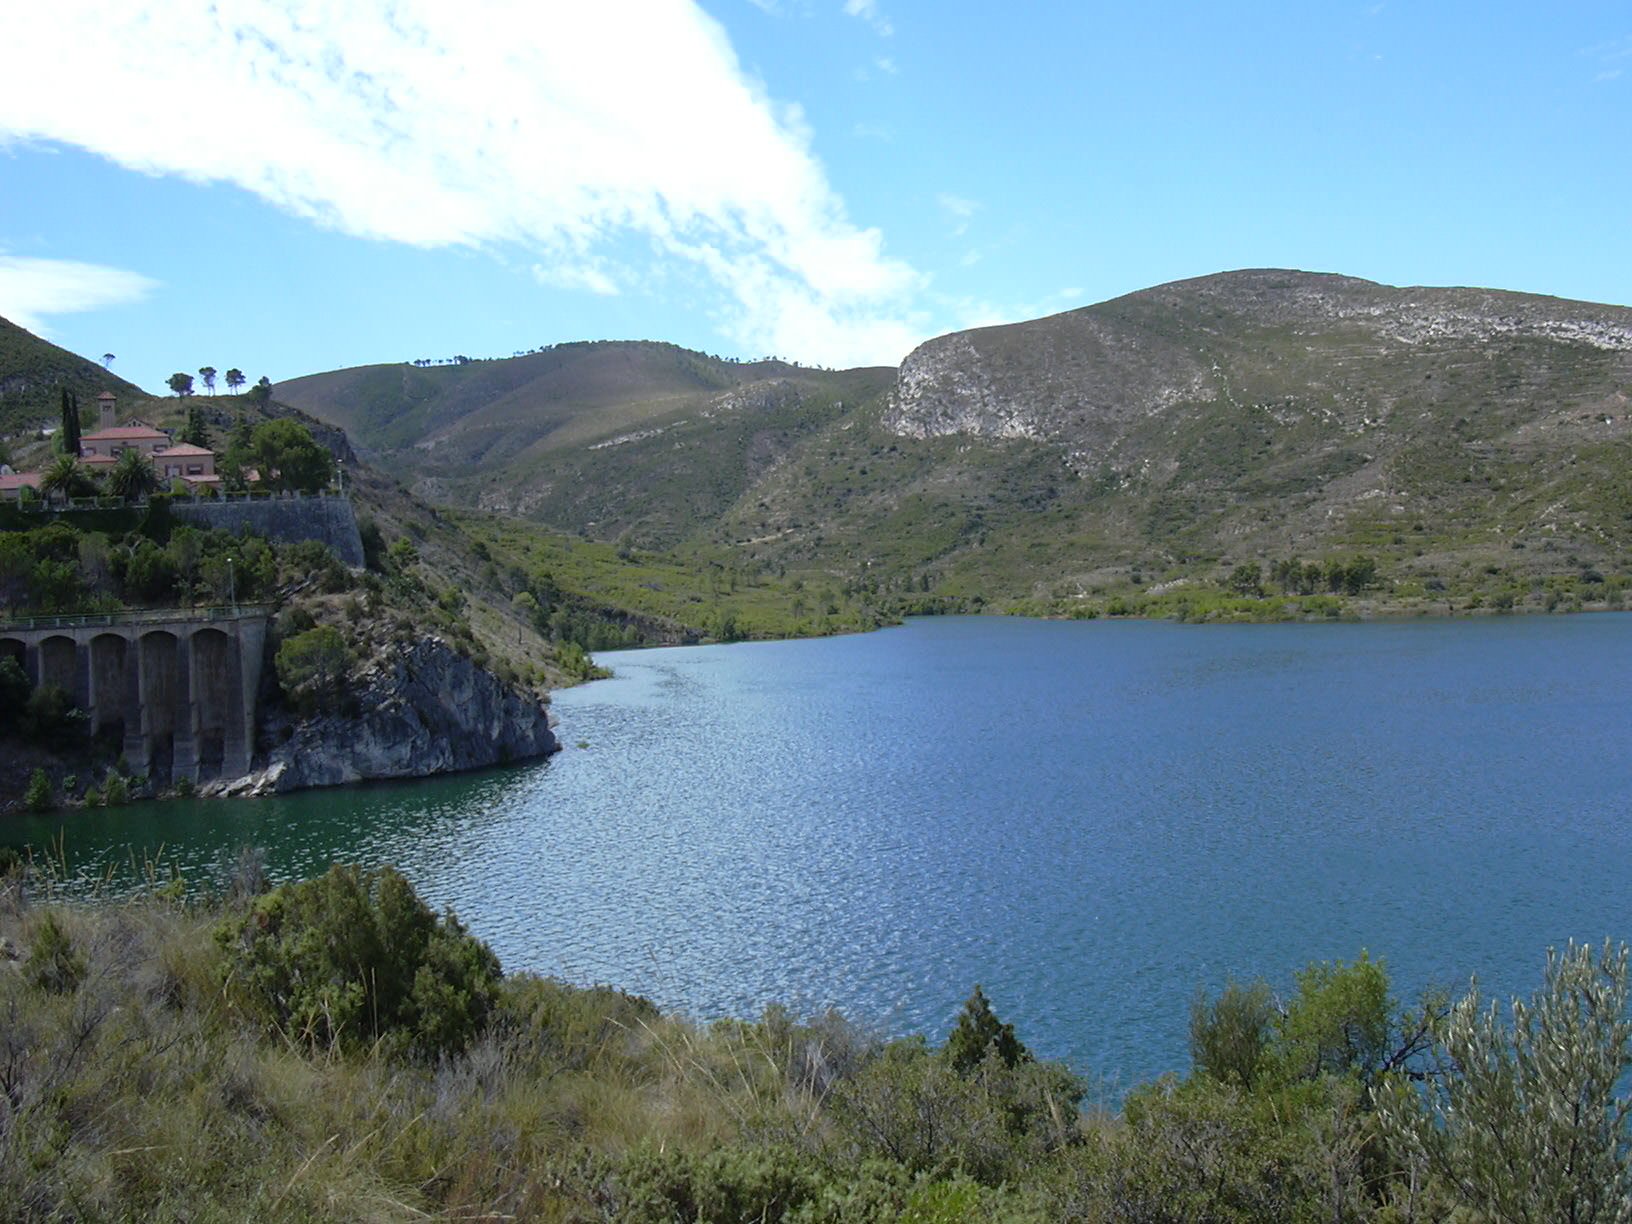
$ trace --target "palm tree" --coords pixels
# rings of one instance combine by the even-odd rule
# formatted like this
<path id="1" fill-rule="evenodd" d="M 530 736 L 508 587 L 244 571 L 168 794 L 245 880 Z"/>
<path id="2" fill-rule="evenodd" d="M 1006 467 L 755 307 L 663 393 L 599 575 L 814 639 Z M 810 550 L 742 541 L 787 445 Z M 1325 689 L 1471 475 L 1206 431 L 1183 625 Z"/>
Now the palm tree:
<path id="1" fill-rule="evenodd" d="M 134 448 L 123 450 L 107 478 L 109 492 L 132 501 L 158 488 L 159 481 L 151 460 Z"/>
<path id="2" fill-rule="evenodd" d="M 76 456 L 63 454 L 57 457 L 42 471 L 39 488 L 41 495 L 48 498 L 54 494 L 60 494 L 65 499 L 94 493 L 95 486 L 85 469 L 80 465 Z"/>

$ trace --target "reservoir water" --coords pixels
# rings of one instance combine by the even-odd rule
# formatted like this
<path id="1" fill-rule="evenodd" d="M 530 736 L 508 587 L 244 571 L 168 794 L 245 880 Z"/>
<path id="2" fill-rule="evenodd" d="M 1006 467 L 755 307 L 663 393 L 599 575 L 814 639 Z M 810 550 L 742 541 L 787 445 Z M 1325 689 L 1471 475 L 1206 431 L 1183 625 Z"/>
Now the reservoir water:
<path id="1" fill-rule="evenodd" d="M 71 870 L 89 875 L 156 857 L 199 882 L 219 875 L 241 845 L 265 846 L 277 878 L 312 874 L 335 859 L 400 866 L 435 905 L 451 905 L 511 968 L 616 985 L 701 1017 L 755 1015 L 774 1000 L 805 1014 L 832 1006 L 884 1032 L 943 1032 L 976 981 L 1029 1045 L 1118 1087 L 1186 1064 L 1187 1007 L 1196 989 L 1261 974 L 1283 989 L 1302 964 L 1369 953 L 1386 960 L 1402 997 L 1431 982 L 1463 987 L 1472 973 L 1498 997 L 1535 988 L 1548 944 L 1632 938 L 1632 615 L 1230 628 L 947 617 L 857 637 L 607 654 L 616 678 L 555 695 L 563 752 L 543 764 L 459 778 L 244 801 L 153 804 L 0 825 L 0 841 L 61 842 Z"/>

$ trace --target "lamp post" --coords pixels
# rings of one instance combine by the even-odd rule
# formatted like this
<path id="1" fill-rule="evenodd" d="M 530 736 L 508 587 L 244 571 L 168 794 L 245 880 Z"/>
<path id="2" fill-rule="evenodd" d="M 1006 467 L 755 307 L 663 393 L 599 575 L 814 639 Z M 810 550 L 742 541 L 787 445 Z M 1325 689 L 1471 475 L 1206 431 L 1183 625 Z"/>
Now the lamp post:
<path id="1" fill-rule="evenodd" d="M 236 613 L 237 607 L 235 581 L 235 559 L 230 553 L 227 558 L 229 569 L 229 597 L 232 608 Z"/>

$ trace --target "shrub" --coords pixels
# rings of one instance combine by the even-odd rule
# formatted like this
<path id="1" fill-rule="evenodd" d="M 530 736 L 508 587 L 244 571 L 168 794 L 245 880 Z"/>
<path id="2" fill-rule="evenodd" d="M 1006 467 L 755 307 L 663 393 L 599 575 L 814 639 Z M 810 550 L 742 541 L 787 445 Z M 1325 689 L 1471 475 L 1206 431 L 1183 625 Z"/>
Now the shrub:
<path id="1" fill-rule="evenodd" d="M 360 1048 L 378 1042 L 388 1052 L 433 1056 L 462 1050 L 485 1024 L 496 997 L 500 975 L 499 963 L 487 946 L 469 935 L 450 912 L 439 919 L 417 896 L 408 881 L 391 867 L 371 872 L 339 864 L 319 879 L 280 887 L 258 900 L 245 916 L 223 923 L 216 936 L 226 950 L 225 981 L 243 1006 L 269 1026 L 316 1047 Z"/>
<path id="2" fill-rule="evenodd" d="M 1219 1081 L 1250 1090 L 1254 1085 L 1268 1049 L 1278 1015 L 1270 987 L 1263 981 L 1247 984 L 1229 982 L 1217 999 L 1210 1002 L 1200 993 L 1192 1004 L 1190 1027 L 1190 1048 L 1195 1070 Z"/>
<path id="3" fill-rule="evenodd" d="M 129 784 L 124 776 L 114 772 L 108 776 L 103 789 L 103 801 L 105 806 L 110 807 L 121 806 L 129 801 Z"/>
<path id="4" fill-rule="evenodd" d="M 64 747 L 83 735 L 88 717 L 74 706 L 71 696 L 60 685 L 46 684 L 38 687 L 30 694 L 24 707 L 22 718 L 22 729 L 31 740 L 52 747 Z"/>
<path id="5" fill-rule="evenodd" d="M 47 911 L 34 930 L 30 955 L 26 967 L 27 979 L 37 988 L 54 993 L 66 993 L 76 988 L 85 975 L 87 965 L 54 913 Z"/>
<path id="6" fill-rule="evenodd" d="M 8 655 L 0 658 L 0 732 L 8 731 L 18 724 L 32 687 L 22 667 L 15 657 Z"/>
<path id="7" fill-rule="evenodd" d="M 1632 1020 L 1629 1016 L 1628 947 L 1606 942 L 1601 952 L 1572 944 L 1563 954 L 1549 949 L 1544 985 L 1529 1002 L 1513 1001 L 1511 1025 L 1504 1025 L 1495 1004 L 1486 1009 L 1475 987 L 1438 1027 L 1440 1068 L 1424 1079 L 1422 1091 L 1402 1081 L 1386 1082 L 1377 1093 L 1378 1126 L 1404 1164 L 1430 1172 L 1482 1219 L 1600 1221 L 1625 1220 L 1632 1197 L 1632 1097 L 1625 1080 L 1632 1063 Z"/>
<path id="8" fill-rule="evenodd" d="M 43 768 L 35 768 L 24 795 L 25 806 L 32 812 L 43 812 L 52 808 L 53 800 L 51 783 Z"/>
<path id="9" fill-rule="evenodd" d="M 332 626 L 320 625 L 287 639 L 278 650 L 275 661 L 278 678 L 288 696 L 302 708 L 309 711 L 337 701 L 343 695 L 345 681 L 352 661 L 351 651 L 339 630 Z"/>

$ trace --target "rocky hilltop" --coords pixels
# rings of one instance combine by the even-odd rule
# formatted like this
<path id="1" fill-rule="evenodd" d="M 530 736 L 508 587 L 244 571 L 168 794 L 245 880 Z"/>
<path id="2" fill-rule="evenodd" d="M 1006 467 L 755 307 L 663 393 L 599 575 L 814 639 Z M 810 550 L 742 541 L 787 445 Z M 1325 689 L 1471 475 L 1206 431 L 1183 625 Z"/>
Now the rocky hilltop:
<path id="1" fill-rule="evenodd" d="M 1074 467 L 1086 471 L 1152 417 L 1199 416 L 1239 407 L 1243 392 L 1281 426 L 1312 417 L 1354 434 L 1379 429 L 1399 410 L 1425 412 L 1452 399 L 1476 407 L 1499 399 L 1526 406 L 1575 402 L 1587 409 L 1621 407 L 1632 368 L 1632 310 L 1489 290 L 1393 288 L 1349 277 L 1257 269 L 1178 282 L 1045 319 L 948 335 L 923 344 L 904 359 L 884 422 L 893 433 L 916 439 L 954 435 L 1045 440 L 1069 446 Z M 1513 350 L 1531 357 L 1524 372 L 1482 387 L 1481 368 L 1513 357 Z M 1582 364 L 1597 367 L 1598 379 L 1582 378 Z"/>

